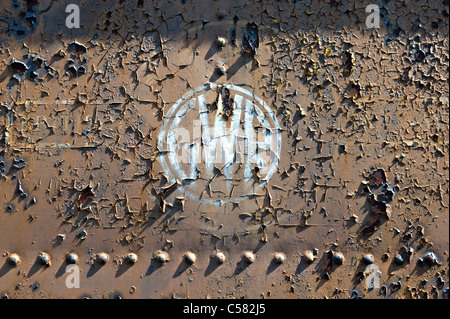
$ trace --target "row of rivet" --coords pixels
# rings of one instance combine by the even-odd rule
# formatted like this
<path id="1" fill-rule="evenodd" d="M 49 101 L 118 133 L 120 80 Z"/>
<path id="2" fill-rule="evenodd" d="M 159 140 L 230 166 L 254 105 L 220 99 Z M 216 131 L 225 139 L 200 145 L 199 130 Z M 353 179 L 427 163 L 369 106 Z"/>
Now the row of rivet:
<path id="1" fill-rule="evenodd" d="M 418 262 L 432 265 L 437 263 L 437 258 L 433 252 L 428 252 L 419 259 Z M 37 262 L 45 266 L 50 266 L 51 262 L 50 254 L 44 252 L 40 252 L 37 258 Z M 170 261 L 168 252 L 163 251 L 157 251 L 153 258 L 157 261 L 163 264 Z M 306 262 L 311 263 L 317 259 L 317 251 L 305 251 L 302 256 Z M 337 265 L 342 265 L 344 261 L 344 257 L 342 253 L 338 252 L 332 252 L 331 260 Z M 255 255 L 249 251 L 245 251 L 242 255 L 242 260 L 247 264 L 252 264 L 255 260 Z M 110 258 L 108 254 L 104 252 L 96 254 L 96 261 L 101 265 L 106 264 Z M 188 251 L 184 255 L 184 261 L 189 264 L 195 264 L 197 257 L 193 252 Z M 20 257 L 17 253 L 8 254 L 8 262 L 14 266 L 18 265 L 21 261 Z M 276 252 L 273 257 L 273 262 L 277 264 L 282 264 L 286 258 L 285 254 L 281 252 Z M 68 264 L 76 264 L 78 261 L 78 255 L 72 252 L 67 254 L 65 259 Z M 214 259 L 218 264 L 223 264 L 226 259 L 224 252 L 215 252 Z M 137 254 L 129 252 L 125 258 L 130 264 L 135 264 L 138 260 Z M 372 264 L 374 261 L 373 255 L 367 253 L 361 260 L 367 264 Z"/>
<path id="2" fill-rule="evenodd" d="M 49 254 L 45 252 L 40 252 L 36 260 L 38 263 L 44 266 L 51 266 L 51 258 Z M 157 251 L 154 256 L 153 259 L 163 264 L 170 261 L 169 254 L 165 251 Z M 7 260 L 11 265 L 16 266 L 21 263 L 21 257 L 16 253 L 12 253 L 7 256 Z M 109 261 L 110 257 L 107 253 L 101 252 L 96 255 L 96 260 L 100 265 L 104 265 Z M 242 260 L 249 265 L 255 261 L 255 256 L 251 251 L 247 251 L 242 254 Z M 183 258 L 186 263 L 190 264 L 194 264 L 198 257 L 192 252 L 189 251 L 185 253 Z M 66 255 L 65 260 L 68 264 L 76 264 L 78 261 L 78 254 L 71 252 Z M 226 258 L 224 253 L 219 251 L 213 257 L 218 264 L 222 264 L 225 262 Z M 135 264 L 138 260 L 137 254 L 133 253 L 128 253 L 124 259 L 131 264 Z M 285 261 L 285 255 L 280 252 L 276 252 L 273 259 L 275 263 L 280 264 Z"/>

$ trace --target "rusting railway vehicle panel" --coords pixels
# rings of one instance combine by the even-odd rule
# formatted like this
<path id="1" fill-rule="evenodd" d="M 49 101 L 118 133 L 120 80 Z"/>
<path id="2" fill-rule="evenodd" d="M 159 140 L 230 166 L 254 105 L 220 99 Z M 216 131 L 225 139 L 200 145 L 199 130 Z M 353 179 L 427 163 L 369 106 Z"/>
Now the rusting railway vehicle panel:
<path id="1" fill-rule="evenodd" d="M 341 1 L 126 1 L 116 0 L 94 1 L 13 0 L 0 3 L 0 274 L 0 292 L 4 298 L 300 298 L 448 298 L 449 190 L 448 1 L 397 2 Z"/>

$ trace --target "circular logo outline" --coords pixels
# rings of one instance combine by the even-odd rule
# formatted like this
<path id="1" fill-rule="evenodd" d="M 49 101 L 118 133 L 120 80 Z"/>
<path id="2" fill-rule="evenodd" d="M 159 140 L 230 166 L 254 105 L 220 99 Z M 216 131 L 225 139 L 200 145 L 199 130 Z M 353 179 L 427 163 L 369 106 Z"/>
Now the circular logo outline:
<path id="1" fill-rule="evenodd" d="M 158 136 L 158 148 L 160 152 L 163 148 L 163 143 L 167 128 L 170 120 L 178 109 L 194 95 L 202 91 L 208 91 L 218 87 L 222 87 L 236 91 L 246 95 L 250 97 L 261 105 L 265 110 L 274 124 L 276 132 L 277 152 L 273 162 L 270 164 L 270 168 L 264 179 L 258 185 L 254 192 L 258 191 L 261 187 L 269 181 L 278 166 L 282 146 L 281 139 L 281 129 L 273 111 L 270 108 L 264 101 L 253 93 L 241 87 L 230 84 L 207 83 L 184 94 L 181 98 L 176 101 L 165 116 Z M 176 188 L 193 199 L 200 201 L 201 203 L 213 205 L 221 205 L 231 203 L 238 203 L 245 199 L 248 199 L 248 193 L 237 197 L 224 200 L 220 199 L 215 200 L 196 195 L 185 189 L 182 185 L 178 185 Z M 164 152 L 159 154 L 159 159 L 162 166 L 170 181 L 174 183 L 178 180 L 172 175 L 172 171 L 166 161 L 166 154 Z"/>

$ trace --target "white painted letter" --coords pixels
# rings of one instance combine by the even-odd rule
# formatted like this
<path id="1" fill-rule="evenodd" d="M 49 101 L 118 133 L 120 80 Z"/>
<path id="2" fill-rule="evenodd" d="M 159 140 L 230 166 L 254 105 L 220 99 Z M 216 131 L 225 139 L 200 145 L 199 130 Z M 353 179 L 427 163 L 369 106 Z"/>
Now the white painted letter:
<path id="1" fill-rule="evenodd" d="M 372 4 L 371 4 L 366 7 L 366 13 L 371 13 L 367 16 L 366 21 L 366 27 L 369 28 L 380 28 L 380 11 L 378 5 Z"/>
<path id="2" fill-rule="evenodd" d="M 69 29 L 76 28 L 80 28 L 80 11 L 78 5 L 74 4 L 69 4 L 66 8 L 66 13 L 71 13 L 67 16 L 66 21 L 66 25 Z"/>
<path id="3" fill-rule="evenodd" d="M 366 287 L 370 290 L 376 288 L 380 288 L 380 284 L 381 274 L 378 266 L 374 264 L 371 264 L 366 267 L 365 273 L 368 274 L 368 275 L 365 281 Z"/>
<path id="4" fill-rule="evenodd" d="M 66 279 L 66 287 L 70 289 L 73 288 L 80 288 L 80 270 L 78 266 L 76 265 L 71 265 L 73 264 L 66 266 L 66 273 L 71 272 Z"/>

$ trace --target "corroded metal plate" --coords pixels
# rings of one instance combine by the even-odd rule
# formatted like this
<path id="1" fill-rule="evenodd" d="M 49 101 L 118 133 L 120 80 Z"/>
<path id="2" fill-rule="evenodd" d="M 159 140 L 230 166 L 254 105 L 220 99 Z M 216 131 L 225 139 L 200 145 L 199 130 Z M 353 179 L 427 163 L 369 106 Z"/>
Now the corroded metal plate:
<path id="1" fill-rule="evenodd" d="M 390 2 L 380 5 L 380 27 L 367 27 L 366 1 L 266 1 L 256 3 L 216 1 L 80 1 L 80 29 L 66 27 L 66 8 L 72 1 L 2 1 L 0 12 L 0 294 L 10 298 L 262 298 L 448 298 L 449 191 L 448 88 L 448 2 L 423 1 L 419 4 Z"/>

